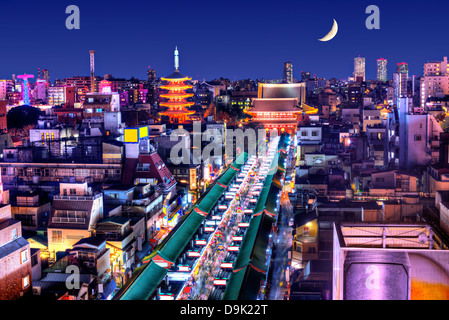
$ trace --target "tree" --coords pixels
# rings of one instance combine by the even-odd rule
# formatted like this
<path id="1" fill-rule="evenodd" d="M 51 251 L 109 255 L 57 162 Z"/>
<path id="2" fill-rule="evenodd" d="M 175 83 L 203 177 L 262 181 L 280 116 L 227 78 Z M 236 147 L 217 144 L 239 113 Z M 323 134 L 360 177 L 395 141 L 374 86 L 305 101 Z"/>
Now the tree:
<path id="1" fill-rule="evenodd" d="M 21 129 L 30 125 L 36 125 L 38 121 L 40 115 L 44 113 L 39 109 L 34 107 L 28 106 L 19 106 L 10 110 L 7 115 L 7 123 L 8 129 L 14 129 L 12 128 Z"/>
<path id="2" fill-rule="evenodd" d="M 206 110 L 204 114 L 204 118 L 207 118 L 208 116 L 215 115 L 215 104 L 212 102 L 209 106 L 207 110 Z"/>
<path id="3" fill-rule="evenodd" d="M 442 122 L 440 122 L 442 130 L 445 132 L 449 132 L 449 118 L 447 115 Z"/>

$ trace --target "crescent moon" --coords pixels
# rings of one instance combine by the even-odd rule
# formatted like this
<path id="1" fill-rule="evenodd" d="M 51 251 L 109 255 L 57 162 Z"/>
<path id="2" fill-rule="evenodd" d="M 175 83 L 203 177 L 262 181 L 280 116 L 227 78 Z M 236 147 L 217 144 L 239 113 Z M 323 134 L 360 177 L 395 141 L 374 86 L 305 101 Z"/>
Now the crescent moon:
<path id="1" fill-rule="evenodd" d="M 324 37 L 321 39 L 318 40 L 323 42 L 332 40 L 337 34 L 338 32 L 338 25 L 336 20 L 334 18 L 334 23 L 332 28 L 330 32 Z"/>

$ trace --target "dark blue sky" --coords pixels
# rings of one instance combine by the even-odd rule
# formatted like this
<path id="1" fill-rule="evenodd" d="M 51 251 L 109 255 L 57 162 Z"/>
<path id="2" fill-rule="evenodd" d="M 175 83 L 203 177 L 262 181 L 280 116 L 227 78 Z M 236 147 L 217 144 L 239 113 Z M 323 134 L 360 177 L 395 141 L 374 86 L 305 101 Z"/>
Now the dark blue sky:
<path id="1" fill-rule="evenodd" d="M 176 44 L 180 51 L 180 70 L 194 79 L 227 77 L 232 80 L 246 78 L 281 78 L 284 61 L 290 60 L 294 65 L 294 76 L 299 78 L 302 69 L 327 78 L 333 77 L 342 78 L 351 75 L 353 70 L 353 58 L 360 55 L 366 57 L 368 78 L 376 78 L 376 59 L 381 57 L 389 59 L 389 77 L 398 62 L 409 62 L 411 74 L 421 75 L 424 62 L 449 56 L 449 40 L 446 35 L 449 0 L 408 1 L 350 0 L 319 1 L 287 0 L 193 0 L 152 1 L 148 0 L 110 0 L 4 1 L 0 3 L 0 27 L 2 31 L 0 53 L 0 78 L 10 78 L 12 74 L 31 73 L 37 75 L 37 67 L 50 69 L 51 79 L 89 74 L 89 50 L 96 50 L 96 75 L 102 76 L 108 72 L 116 77 L 135 77 L 145 79 L 148 65 L 155 68 L 159 77 L 173 72 L 173 52 Z M 381 11 L 381 30 L 369 30 L 365 28 L 366 7 L 372 4 L 378 5 Z M 66 7 L 72 4 L 78 5 L 81 12 L 81 30 L 66 30 Z M 317 40 L 327 34 L 332 25 L 333 18 L 339 22 L 339 33 L 332 41 L 324 43 Z"/>

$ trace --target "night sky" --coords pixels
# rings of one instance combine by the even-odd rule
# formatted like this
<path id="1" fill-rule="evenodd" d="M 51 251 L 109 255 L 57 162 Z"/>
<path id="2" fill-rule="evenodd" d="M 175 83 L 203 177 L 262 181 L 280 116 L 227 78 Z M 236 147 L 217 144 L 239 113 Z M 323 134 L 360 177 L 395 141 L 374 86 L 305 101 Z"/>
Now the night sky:
<path id="1" fill-rule="evenodd" d="M 268 1 L 238 0 L 175 0 L 171 1 L 137 0 L 130 1 L 116 0 L 4 1 L 0 1 L 0 78 L 10 79 L 12 74 L 31 73 L 37 75 L 37 67 L 50 70 L 51 81 L 75 75 L 89 75 L 89 50 L 96 50 L 96 75 L 111 74 L 115 77 L 134 77 L 145 79 L 148 66 L 156 68 L 158 77 L 170 74 L 173 70 L 173 52 L 176 44 L 180 52 L 180 71 L 196 79 L 211 79 L 225 77 L 231 79 L 258 78 L 273 79 L 282 77 L 283 62 L 290 61 L 294 64 L 294 77 L 300 78 L 300 71 L 310 71 L 320 77 L 346 78 L 353 73 L 353 58 L 360 55 L 366 57 L 367 78 L 376 78 L 376 58 L 387 58 L 390 78 L 398 62 L 409 62 L 411 75 L 421 75 L 424 63 L 430 60 L 440 60 L 449 55 L 449 39 L 447 35 L 447 21 L 449 13 L 449 0 L 408 1 L 350 0 L 319 1 L 285 0 Z M 373 4 L 379 6 L 381 13 L 381 30 L 369 30 L 365 28 L 366 7 Z M 81 13 L 81 30 L 66 30 L 66 7 L 72 4 L 78 5 Z M 327 34 L 332 27 L 333 19 L 338 21 L 339 33 L 332 41 L 324 43 L 317 40 Z"/>

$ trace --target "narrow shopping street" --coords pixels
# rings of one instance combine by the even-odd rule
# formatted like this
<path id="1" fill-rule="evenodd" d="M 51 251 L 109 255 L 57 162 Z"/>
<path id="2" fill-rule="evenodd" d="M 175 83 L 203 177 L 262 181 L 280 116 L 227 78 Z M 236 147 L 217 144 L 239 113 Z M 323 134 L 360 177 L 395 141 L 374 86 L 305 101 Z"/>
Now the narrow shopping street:
<path id="1" fill-rule="evenodd" d="M 191 287 L 189 294 L 183 294 L 177 299 L 184 300 L 207 300 L 214 287 L 214 282 L 222 271 L 221 265 L 228 252 L 228 248 L 233 242 L 234 235 L 239 231 L 239 224 L 244 216 L 243 212 L 249 207 L 250 201 L 257 192 L 255 186 L 264 182 L 266 176 L 260 173 L 261 171 L 262 163 L 269 164 L 273 161 L 273 157 L 268 154 L 259 161 L 259 158 L 251 165 L 237 191 L 237 197 L 230 202 L 229 207 L 223 215 L 222 221 L 207 245 L 204 249 L 202 256 L 198 260 L 197 266 L 193 269 L 191 277 L 189 281 L 187 281 L 187 285 Z M 271 143 L 272 148 L 277 146 L 278 139 L 274 139 Z"/>

